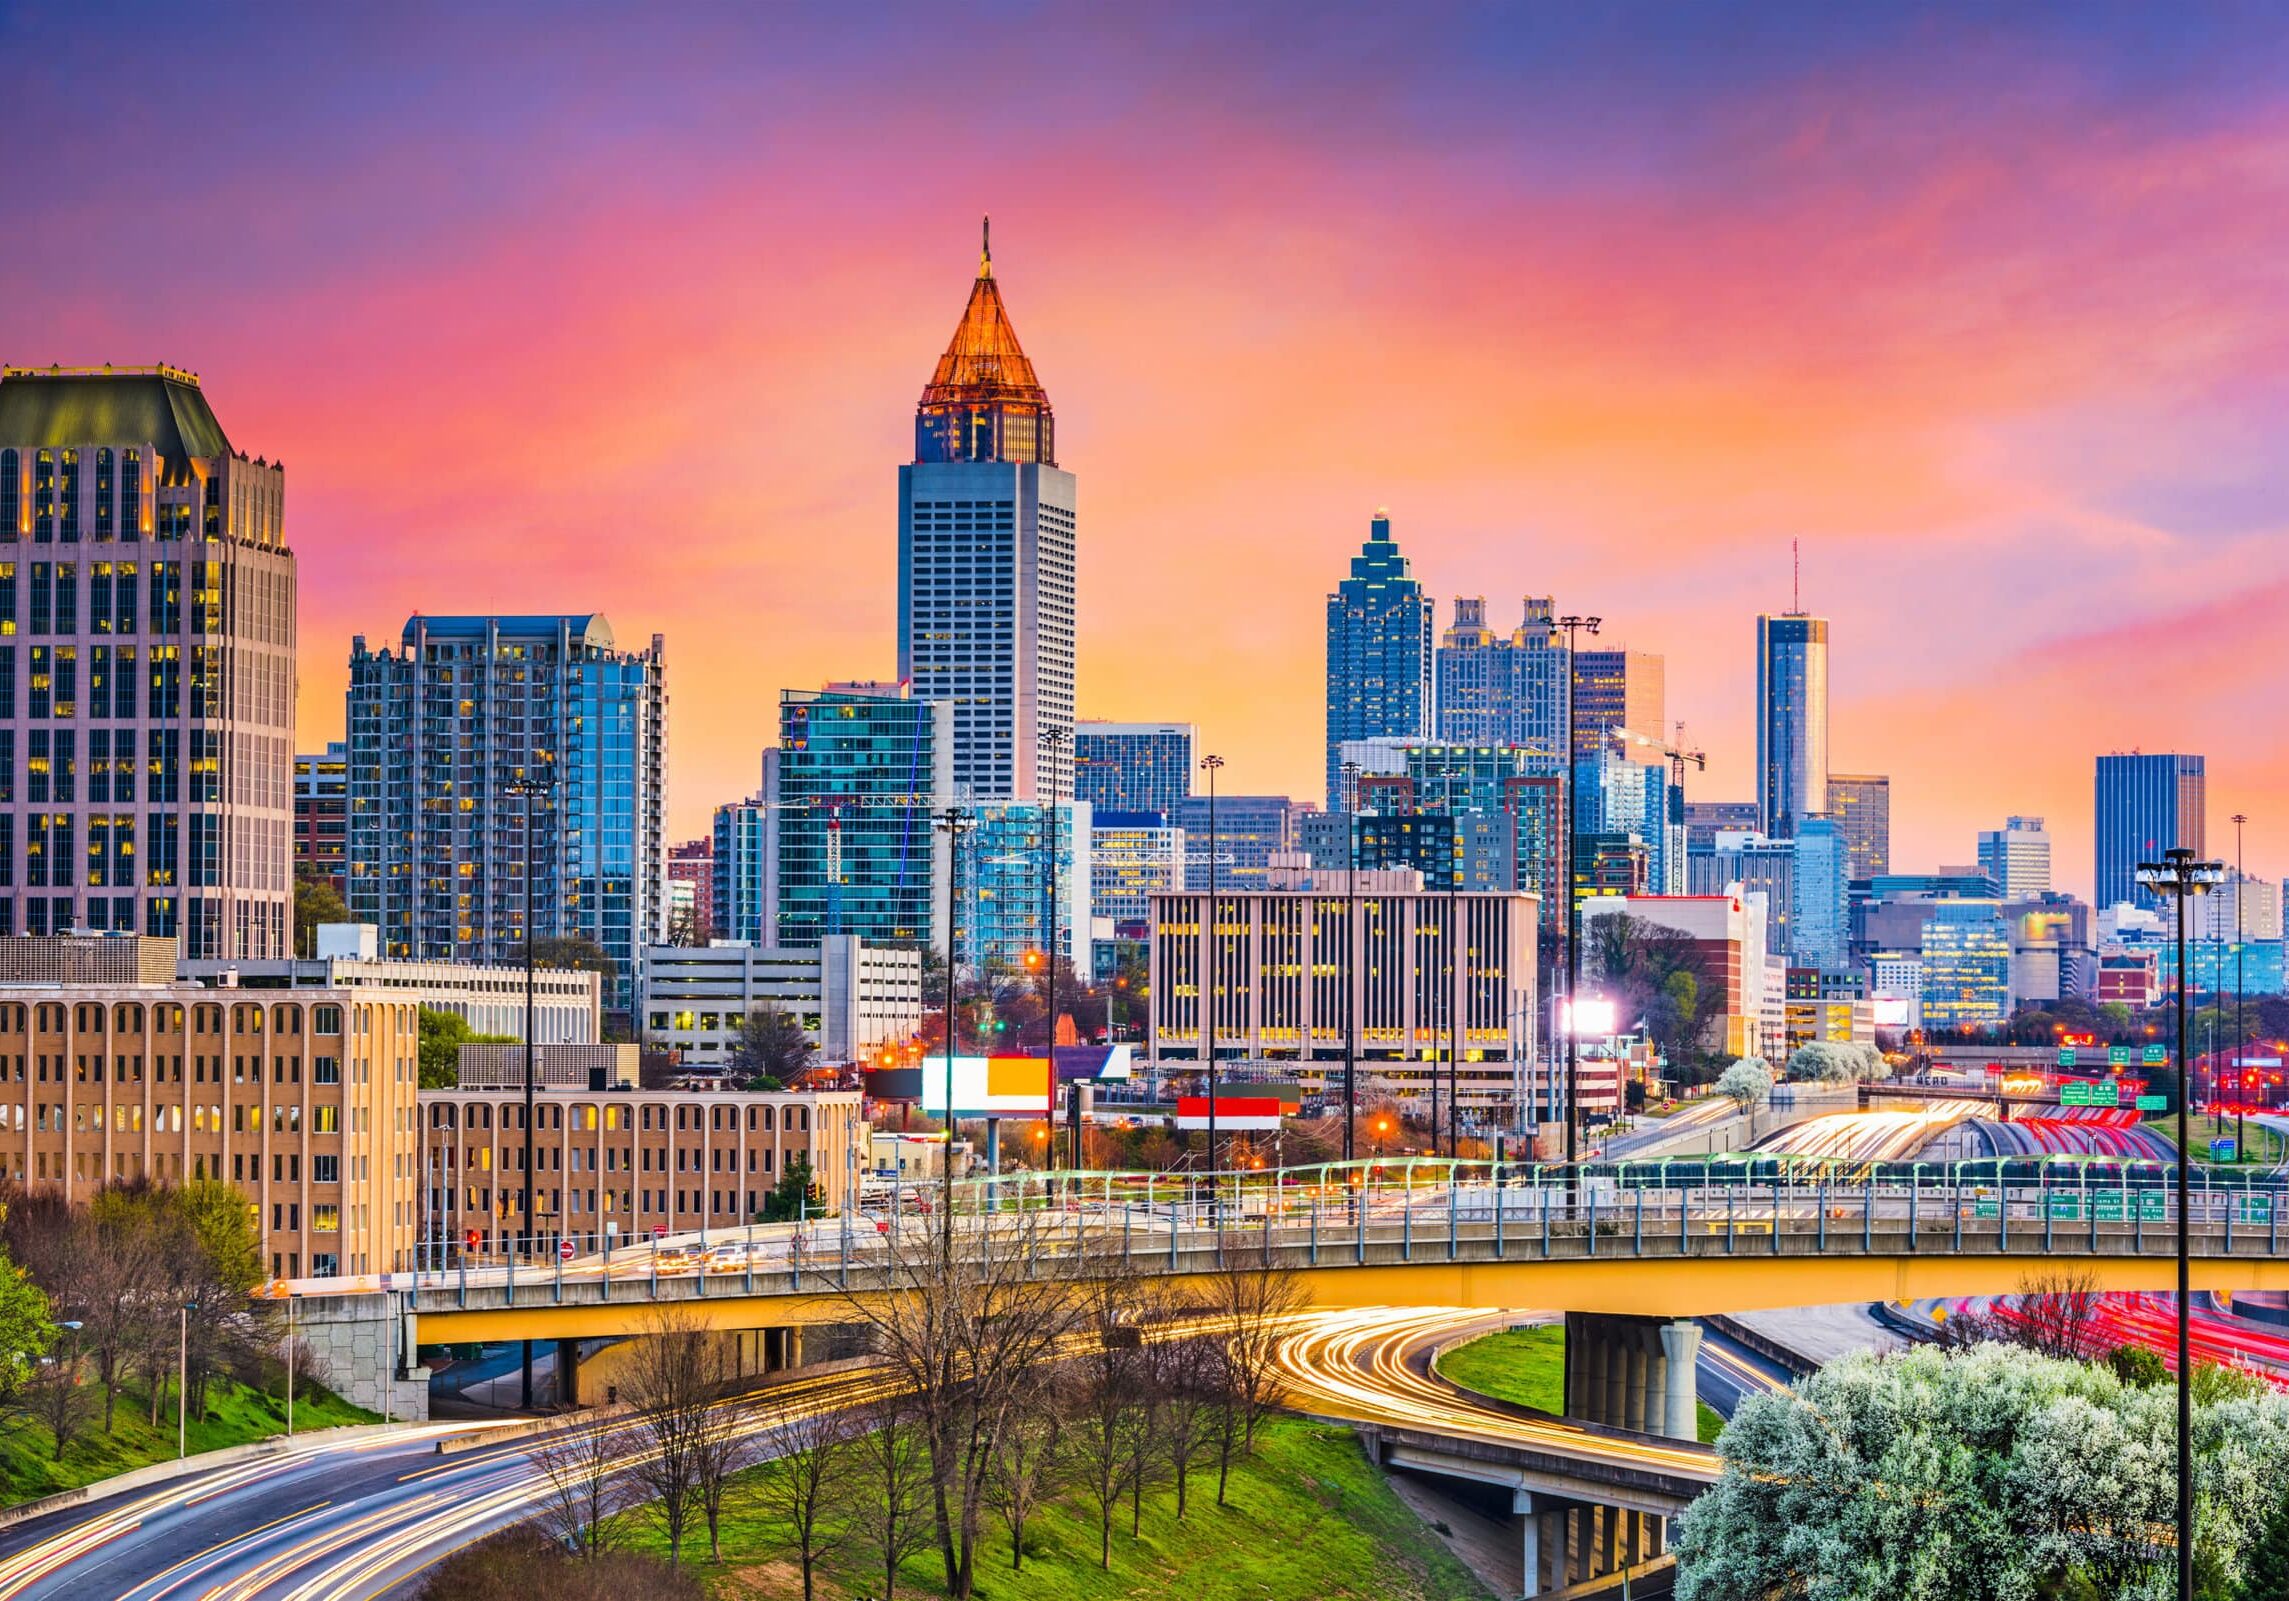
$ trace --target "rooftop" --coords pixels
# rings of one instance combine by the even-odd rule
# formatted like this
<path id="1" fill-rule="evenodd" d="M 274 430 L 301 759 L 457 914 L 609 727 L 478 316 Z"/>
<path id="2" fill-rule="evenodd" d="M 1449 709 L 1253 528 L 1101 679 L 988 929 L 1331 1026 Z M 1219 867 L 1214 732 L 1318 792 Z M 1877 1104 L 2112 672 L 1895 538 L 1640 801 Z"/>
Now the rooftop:
<path id="1" fill-rule="evenodd" d="M 192 458 L 210 459 L 234 454 L 193 373 L 166 366 L 93 368 L 0 368 L 0 446 L 39 449 L 103 444 L 152 447 L 163 460 L 181 469 Z"/>

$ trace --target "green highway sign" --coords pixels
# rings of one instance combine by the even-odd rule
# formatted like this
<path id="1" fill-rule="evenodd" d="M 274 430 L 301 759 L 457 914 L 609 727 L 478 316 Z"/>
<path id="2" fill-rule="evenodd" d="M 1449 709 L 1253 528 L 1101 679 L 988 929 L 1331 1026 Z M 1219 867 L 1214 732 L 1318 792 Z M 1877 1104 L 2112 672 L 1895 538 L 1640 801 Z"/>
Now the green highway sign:
<path id="1" fill-rule="evenodd" d="M 2120 1067 L 2129 1065 L 2133 1059 L 2132 1049 L 2127 1046 L 2113 1046 L 2108 1049 L 2108 1059 L 2110 1066 Z"/>
<path id="2" fill-rule="evenodd" d="M 2158 1044 L 2143 1047 L 2142 1060 L 2147 1065 L 2163 1065 L 2168 1061 L 2167 1048 Z"/>
<path id="3" fill-rule="evenodd" d="M 2230 1163 L 2236 1160 L 2236 1140 L 2231 1137 L 2221 1137 L 2210 1140 L 2210 1160 L 2215 1163 Z"/>
<path id="4" fill-rule="evenodd" d="M 2092 1104 L 2090 1096 L 2091 1085 L 2080 1081 L 2071 1081 L 2060 1085 L 2059 1099 L 2061 1106 L 2087 1106 Z"/>
<path id="5" fill-rule="evenodd" d="M 2127 1220 L 2126 1196 L 2121 1189 L 2104 1189 L 2093 1193 L 2093 1217 L 2100 1222 L 2121 1222 Z M 2166 1198 L 2160 1191 L 2142 1190 L 2137 1192 L 2136 1215 L 2143 1220 L 2160 1220 L 2166 1215 Z"/>
<path id="6" fill-rule="evenodd" d="M 2162 1095 L 2150 1094 L 2136 1097 L 2135 1106 L 2137 1110 L 2159 1112 L 2168 1110 L 2168 1098 Z"/>
<path id="7" fill-rule="evenodd" d="M 2075 1047 L 2060 1047 L 2057 1054 L 2057 1065 L 2061 1067 L 2072 1067 L 2076 1064 L 2077 1056 Z"/>

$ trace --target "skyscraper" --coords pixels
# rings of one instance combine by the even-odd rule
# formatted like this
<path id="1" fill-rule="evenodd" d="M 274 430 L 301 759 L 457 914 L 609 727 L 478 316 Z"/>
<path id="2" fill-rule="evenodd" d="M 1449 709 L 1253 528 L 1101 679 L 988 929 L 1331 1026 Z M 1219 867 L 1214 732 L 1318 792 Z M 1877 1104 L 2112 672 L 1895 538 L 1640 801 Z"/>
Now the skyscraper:
<path id="1" fill-rule="evenodd" d="M 1327 598 L 1325 793 L 1329 810 L 1344 810 L 1340 748 L 1343 741 L 1385 736 L 1420 738 L 1428 736 L 1433 704 L 1433 608 L 1392 537 L 1388 510 L 1377 510 L 1361 553 L 1351 560 L 1350 574 Z"/>
<path id="2" fill-rule="evenodd" d="M 1522 747 L 1540 754 L 1541 772 L 1561 773 L 1568 744 L 1567 651 L 1553 621 L 1550 597 L 1526 597 L 1521 625 L 1506 638 L 1485 627 L 1483 596 L 1456 599 L 1454 623 L 1441 637 L 1435 656 L 1437 738 L 1444 744 Z"/>
<path id="3" fill-rule="evenodd" d="M 514 965 L 522 962 L 527 899 L 525 815 L 533 807 L 534 931 L 536 938 L 581 936 L 599 945 L 618 967 L 606 1007 L 629 1010 L 641 947 L 663 942 L 667 931 L 664 823 L 667 732 L 663 637 L 654 634 L 646 651 L 622 652 L 602 614 L 564 616 L 413 616 L 404 627 L 398 651 L 370 651 L 363 635 L 353 639 L 347 700 L 349 825 L 346 849 L 349 909 L 355 920 L 377 925 L 384 955 Z M 508 787 L 527 776 L 551 780 L 551 792 L 529 802 Z"/>
<path id="4" fill-rule="evenodd" d="M 1853 879 L 1867 879 L 1890 872 L 1889 839 L 1890 792 L 1888 775 L 1831 773 L 1827 782 L 1828 813 L 1845 836 Z"/>
<path id="5" fill-rule="evenodd" d="M 292 892 L 297 565 L 283 534 L 283 468 L 233 449 L 193 374 L 167 368 L 0 369 L 0 658 L 0 934 L 91 929 L 171 937 L 188 959 L 277 957 L 289 954 Z"/>
<path id="6" fill-rule="evenodd" d="M 344 859 L 347 822 L 347 747 L 344 741 L 329 741 L 324 752 L 299 754 L 294 759 L 294 871 L 298 878 L 308 877 L 324 882 L 340 893 L 344 886 Z"/>
<path id="7" fill-rule="evenodd" d="M 1647 864 L 1643 893 L 1674 896 L 1686 893 L 1686 840 L 1682 802 L 1664 763 L 1642 764 L 1630 760 L 1609 742 L 1606 748 L 1576 759 L 1573 788 L 1578 814 L 1576 835 L 1634 837 L 1645 845 Z"/>
<path id="8" fill-rule="evenodd" d="M 947 841 L 932 815 L 953 802 L 956 708 L 891 685 L 843 684 L 816 691 L 782 691 L 776 785 L 764 798 L 776 842 L 769 864 L 777 879 L 776 944 L 788 947 L 815 947 L 831 934 L 854 934 L 870 944 L 923 944 L 944 951 Z"/>
<path id="9" fill-rule="evenodd" d="M 986 250 L 961 321 L 917 404 L 914 461 L 900 468 L 898 669 L 918 698 L 953 708 L 953 781 L 960 796 L 971 799 L 1063 799 L 1072 793 L 1072 746 L 1044 738 L 1072 733 L 1075 707 L 1076 491 L 1074 476 L 1056 467 L 1052 407 L 1009 321 Z"/>
<path id="10" fill-rule="evenodd" d="M 682 946 L 703 946 L 715 937 L 713 906 L 714 894 L 713 835 L 672 846 L 668 849 L 667 876 L 669 943 Z"/>
<path id="11" fill-rule="evenodd" d="M 1073 744 L 1075 797 L 1105 811 L 1175 813 L 1191 792 L 1195 730 L 1190 723 L 1129 723 L 1084 719 L 1075 725 Z"/>
<path id="12" fill-rule="evenodd" d="M 714 938 L 767 947 L 775 946 L 778 908 L 777 835 L 763 792 L 749 799 L 719 806 L 713 815 L 711 865 L 711 932 Z"/>
<path id="13" fill-rule="evenodd" d="M 2116 753 L 2097 757 L 2095 779 L 2094 906 L 2102 910 L 2124 900 L 2149 909 L 2160 904 L 2158 897 L 2136 884 L 2136 867 L 2141 861 L 2158 860 L 2162 852 L 2183 846 L 2199 856 L 2205 849 L 2206 769 L 2203 755 Z"/>
<path id="14" fill-rule="evenodd" d="M 2042 818 L 2012 816 L 2004 829 L 1980 831 L 1977 841 L 1977 864 L 1995 881 L 2005 902 L 2039 898 L 2051 889 L 2051 842 Z"/>
<path id="15" fill-rule="evenodd" d="M 1793 840 L 1792 899 L 1788 952 L 1797 965 L 1839 973 L 1847 968 L 1850 932 L 1848 905 L 1851 871 L 1848 840 L 1834 819 L 1816 815 L 1801 819 Z"/>
<path id="16" fill-rule="evenodd" d="M 1653 740 L 1665 740 L 1665 662 L 1660 655 L 1621 649 L 1580 651 L 1574 661 L 1573 753 L 1577 758 L 1597 753 L 1610 730 L 1625 729 Z"/>
<path id="17" fill-rule="evenodd" d="M 1828 621 L 1794 612 L 1758 616 L 1758 706 L 1757 749 L 1760 814 L 1764 833 L 1776 839 L 1792 836 L 1798 818 L 1828 811 L 1828 717 L 1827 684 Z"/>

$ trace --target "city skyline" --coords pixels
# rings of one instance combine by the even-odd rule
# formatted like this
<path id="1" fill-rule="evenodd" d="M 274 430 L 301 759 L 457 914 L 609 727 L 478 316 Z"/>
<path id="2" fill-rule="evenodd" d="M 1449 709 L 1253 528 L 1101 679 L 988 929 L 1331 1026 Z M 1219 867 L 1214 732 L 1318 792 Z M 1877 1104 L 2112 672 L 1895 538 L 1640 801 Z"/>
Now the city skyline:
<path id="1" fill-rule="evenodd" d="M 2088 894 L 2090 759 L 2112 749 L 2205 751 L 2217 812 L 2289 779 L 2279 742 L 2237 740 L 2284 687 L 2276 658 L 2234 656 L 2237 628 L 2289 598 L 2265 440 L 2278 330 L 2280 102 L 2213 23 L 2197 60 L 2128 25 L 1819 22 L 1777 13 L 1633 48 L 1590 22 L 1460 30 L 1443 42 L 1353 19 L 1238 108 L 1216 102 L 1192 52 L 1103 20 L 1031 29 L 1021 48 L 1055 106 L 978 113 L 979 182 L 908 171 L 918 86 L 1012 47 L 995 28 L 922 51 L 893 38 L 669 23 L 637 48 L 598 21 L 570 22 L 495 67 L 487 152 L 469 165 L 420 134 L 469 79 L 391 91 L 336 61 L 415 49 L 346 23 L 57 31 L 30 15 L 0 24 L 11 47 L 55 66 L 0 111 L 0 127 L 49 153 L 50 182 L 20 198 L 23 246 L 0 270 L 0 355 L 22 364 L 172 361 L 199 372 L 234 437 L 290 465 L 303 591 L 299 749 L 340 737 L 347 640 L 470 596 L 518 612 L 608 610 L 633 637 L 667 633 L 678 655 L 671 838 L 699 836 L 713 807 L 747 793 L 779 688 L 888 674 L 896 527 L 883 469 L 910 454 L 906 410 L 990 210 L 1031 353 L 1059 395 L 1060 454 L 1085 474 L 1078 714 L 1195 723 L 1235 792 L 1315 796 L 1321 597 L 1373 506 L 1390 504 L 1443 629 L 1455 595 L 1541 595 L 1608 620 L 1599 642 L 1666 656 L 1671 710 L 1711 758 L 1695 800 L 1753 797 L 1753 673 L 1742 631 L 1787 596 L 1787 541 L 1804 539 L 1804 605 L 1833 623 L 1831 764 L 1894 777 L 1896 863 L 1935 867 L 2007 812 L 2051 818 L 2062 888 Z M 201 75 L 113 69 L 182 58 L 271 83 L 260 115 L 170 117 L 185 179 L 154 205 L 177 245 L 163 279 L 136 253 L 78 251 L 80 198 Z M 1557 86 L 1580 64 L 1678 88 L 1679 126 L 1554 159 L 1533 151 L 1576 96 L 1524 113 L 1456 62 L 1472 50 Z M 835 106 L 800 91 L 803 65 L 856 39 L 881 56 L 878 87 Z M 563 106 L 611 58 L 617 145 L 566 142 Z M 1258 75 L 1270 43 L 1243 20 L 1199 19 L 1194 43 Z M 1216 349 L 1213 386 L 1167 355 L 1167 327 Z M 443 438 L 471 443 L 414 475 L 374 467 Z M 301 208 L 290 235 L 246 218 L 269 193 Z M 836 154 L 814 171 L 780 159 L 797 128 Z M 672 68 L 685 76 L 675 112 L 632 113 Z M 1066 70 L 1092 62 L 1129 92 L 1082 91 Z M 1034 118 L 1054 113 L 1077 132 L 1041 152 Z M 2260 821 L 2250 870 L 2280 876 Z M 1467 215 L 1489 163 L 1507 176 Z M 2183 308 L 2157 339 L 2153 305 Z"/>

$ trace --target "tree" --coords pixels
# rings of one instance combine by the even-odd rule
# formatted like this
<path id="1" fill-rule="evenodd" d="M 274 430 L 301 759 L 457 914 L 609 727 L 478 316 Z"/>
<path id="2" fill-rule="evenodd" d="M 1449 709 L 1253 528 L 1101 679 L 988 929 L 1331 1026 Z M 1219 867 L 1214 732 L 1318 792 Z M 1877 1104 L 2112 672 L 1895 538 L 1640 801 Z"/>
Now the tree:
<path id="1" fill-rule="evenodd" d="M 534 939 L 533 962 L 536 967 L 593 971 L 602 976 L 604 988 L 608 994 L 618 975 L 617 961 L 594 940 L 582 935 L 566 935 Z"/>
<path id="2" fill-rule="evenodd" d="M 430 1570 L 419 1592 L 419 1601 L 623 1601 L 635 1596 L 647 1601 L 705 1601 L 704 1593 L 694 1577 L 665 1567 L 652 1558 L 625 1551 L 608 1551 L 586 1560 L 556 1544 L 544 1530 L 530 1523 L 514 1525 L 481 1541 L 459 1548 Z"/>
<path id="3" fill-rule="evenodd" d="M 515 1036 L 476 1032 L 459 1013 L 424 1006 L 419 1012 L 419 1082 L 422 1089 L 451 1089 L 458 1085 L 459 1048 L 464 1044 L 515 1043 Z"/>
<path id="4" fill-rule="evenodd" d="M 755 1087 L 754 1081 L 770 1080 L 782 1085 L 796 1079 L 816 1061 L 817 1050 L 798 1018 L 774 1005 L 766 1004 L 753 1009 L 742 1022 L 737 1040 L 732 1045 L 728 1064 L 732 1072 L 749 1081 L 748 1087 Z"/>
<path id="5" fill-rule="evenodd" d="M 1814 1040 L 1798 1048 L 1788 1059 L 1786 1074 L 1791 1081 L 1836 1084 L 1852 1084 L 1881 1076 L 1885 1069 L 1882 1057 L 1871 1046 Z"/>
<path id="6" fill-rule="evenodd" d="M 347 907 L 332 883 L 322 877 L 298 874 L 295 880 L 294 923 L 294 950 L 307 956 L 315 953 L 315 931 L 321 924 L 341 924 L 350 921 Z"/>
<path id="7" fill-rule="evenodd" d="M 1820 1596 L 1825 1601 L 2013 1601 L 2040 1595 L 2166 1596 L 2175 1560 L 2166 1538 L 2175 1502 L 2175 1397 L 2169 1387 L 2125 1386 L 2109 1369 L 1990 1344 L 1955 1352 L 1930 1346 L 1880 1358 L 1862 1352 L 1831 1363 L 1790 1390 L 1746 1399 L 1721 1438 L 1722 1476 L 1678 1524 L 1679 1601 Z M 2289 1399 L 2242 1388 L 2196 1407 L 2197 1527 L 2202 1595 L 2223 1599 L 2241 1580 L 2250 1539 L 2289 1464 Z"/>
<path id="8" fill-rule="evenodd" d="M 2102 1304 L 2096 1276 L 2085 1270 L 2059 1269 L 2022 1280 L 2020 1293 L 2006 1318 L 2018 1329 L 2017 1342 L 2043 1356 L 2077 1361 L 2095 1355 L 2100 1347 L 2099 1316 Z"/>
<path id="9" fill-rule="evenodd" d="M 1723 1072 L 1717 1083 L 1718 1092 L 1733 1099 L 1744 1112 L 1769 1100 L 1773 1086 L 1772 1075 L 1761 1058 L 1748 1057 L 1737 1060 Z"/>
<path id="10" fill-rule="evenodd" d="M 1175 1491 L 1177 1520 L 1182 1521 L 1188 1512 L 1188 1479 L 1198 1456 L 1210 1443 L 1223 1365 L 1222 1353 L 1213 1335 L 1185 1333 L 1153 1342 L 1148 1348 L 1152 1391 L 1159 1401 L 1158 1438 Z"/>
<path id="11" fill-rule="evenodd" d="M 988 1484 L 988 1498 L 1009 1534 L 1012 1572 L 1022 1570 L 1026 1525 L 1036 1510 L 1055 1494 L 1063 1464 L 1062 1421 L 1055 1407 L 1049 1378 L 1053 1370 L 1045 1366 L 1038 1381 L 1023 1398 L 999 1441 Z"/>
<path id="12" fill-rule="evenodd" d="M 1623 1018 L 1643 1018 L 1648 1037 L 1672 1063 L 1687 1063 L 1699 1056 L 1707 1026 L 1699 1001 L 1709 977 L 1698 943 L 1681 931 L 1631 914 L 1612 914 L 1593 919 L 1585 933 L 1587 967 L 1621 1005 Z"/>
<path id="13" fill-rule="evenodd" d="M 827 1209 L 824 1188 L 815 1178 L 807 1152 L 797 1152 L 786 1162 L 779 1181 L 764 1197 L 761 1220 L 765 1222 L 795 1221 L 820 1215 Z"/>
<path id="14" fill-rule="evenodd" d="M 1236 1451 L 1251 1454 L 1256 1426 L 1284 1398 L 1277 1360 L 1283 1326 L 1304 1309 L 1307 1296 L 1294 1278 L 1278 1269 L 1261 1247 L 1233 1241 L 1219 1250 L 1220 1267 L 1207 1286 L 1211 1312 L 1226 1329 L 1217 1381 L 1218 1506 L 1226 1505 L 1230 1467 Z"/>
<path id="15" fill-rule="evenodd" d="M 627 1441 L 617 1424 L 599 1419 L 550 1435 L 530 1455 L 541 1470 L 547 1487 L 535 1519 L 561 1547 L 589 1561 L 616 1547 L 621 1525 L 615 1514 L 627 1504 L 627 1494 L 615 1482 L 623 1465 Z"/>
<path id="16" fill-rule="evenodd" d="M 780 1547 L 794 1556 L 801 1570 L 804 1601 L 814 1601 L 816 1574 L 825 1554 L 857 1520 L 852 1500 L 858 1453 L 856 1413 L 841 1409 L 802 1410 L 798 1407 L 780 1412 L 764 1429 L 760 1454 L 776 1466 L 760 1477 L 754 1494 L 767 1527 L 781 1530 Z"/>
<path id="17" fill-rule="evenodd" d="M 2289 1594 L 2289 1495 L 2275 1500 L 2266 1514 L 2248 1559 L 2239 1592 L 2240 1601 L 2275 1601 Z"/>
<path id="18" fill-rule="evenodd" d="M 858 1520 L 872 1537 L 872 1551 L 883 1578 L 882 1601 L 895 1601 L 899 1570 L 907 1559 L 928 1549 L 934 1540 L 933 1505 L 936 1476 L 932 1465 L 928 1424 L 912 1403 L 912 1397 L 891 1393 L 874 1404 L 859 1431 L 860 1461 L 871 1491 L 868 1517 Z M 947 1515 L 938 1499 L 937 1523 L 942 1525 Z"/>
<path id="19" fill-rule="evenodd" d="M 631 1478 L 649 1497 L 649 1508 L 668 1541 L 670 1567 L 677 1565 L 694 1516 L 707 1516 L 713 1540 L 715 1508 L 708 1505 L 710 1476 L 720 1470 L 716 1441 L 722 1425 L 710 1415 L 727 1374 L 716 1337 L 687 1312 L 675 1308 L 653 1314 L 635 1343 L 620 1390 L 641 1447 L 630 1467 Z"/>

